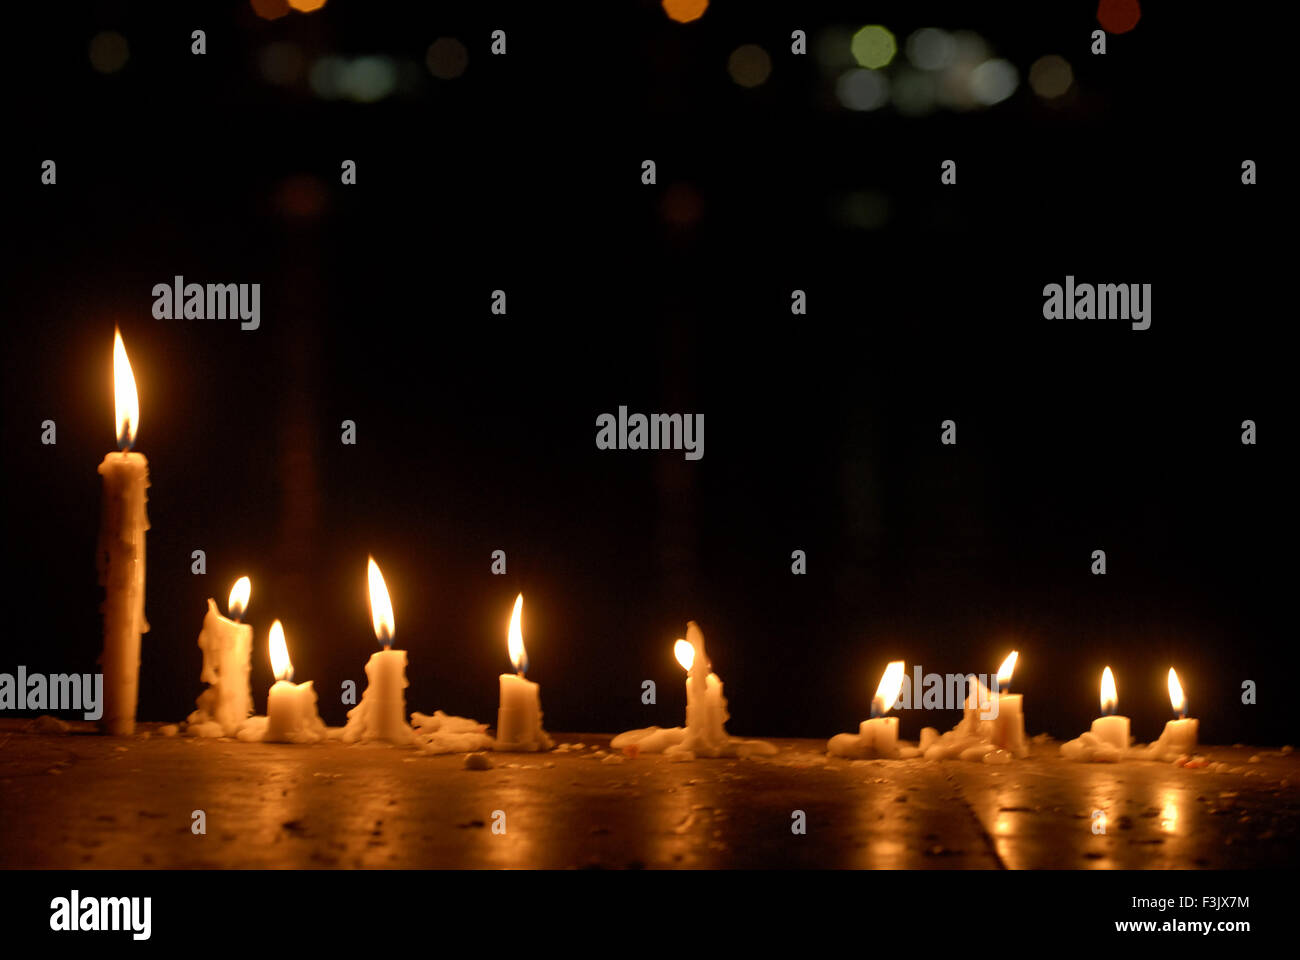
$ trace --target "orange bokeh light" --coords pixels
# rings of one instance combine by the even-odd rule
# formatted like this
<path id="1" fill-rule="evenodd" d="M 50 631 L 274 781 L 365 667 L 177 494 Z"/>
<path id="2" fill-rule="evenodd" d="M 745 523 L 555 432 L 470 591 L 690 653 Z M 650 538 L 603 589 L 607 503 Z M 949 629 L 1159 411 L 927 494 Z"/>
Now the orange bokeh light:
<path id="1" fill-rule="evenodd" d="M 285 16 L 289 11 L 287 0 L 250 0 L 251 7 L 259 17 L 269 20 L 274 20 Z"/>
<path id="2" fill-rule="evenodd" d="M 680 23 L 687 23 L 698 19 L 703 16 L 708 7 L 708 0 L 662 0 L 662 7 L 670 19 Z"/>
<path id="3" fill-rule="evenodd" d="M 1139 0 L 1100 0 L 1097 12 L 1097 19 L 1103 29 L 1112 34 L 1121 34 L 1132 30 L 1137 24 L 1141 16 L 1141 10 Z"/>

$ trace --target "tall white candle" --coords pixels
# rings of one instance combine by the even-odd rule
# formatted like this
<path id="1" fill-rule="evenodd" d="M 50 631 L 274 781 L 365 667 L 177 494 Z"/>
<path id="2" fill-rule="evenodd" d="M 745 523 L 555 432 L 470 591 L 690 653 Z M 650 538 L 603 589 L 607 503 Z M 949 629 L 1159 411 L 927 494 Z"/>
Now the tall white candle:
<path id="1" fill-rule="evenodd" d="M 120 453 L 109 453 L 97 469 L 103 477 L 103 509 L 97 552 L 98 579 L 106 594 L 103 606 L 104 644 L 100 660 L 104 676 L 103 713 L 98 725 L 104 732 L 117 735 L 133 735 L 137 705 L 141 636 L 149 627 L 144 616 L 145 569 L 145 532 L 148 528 L 145 491 L 149 484 L 147 459 L 141 454 L 128 452 L 135 439 L 140 414 L 135 382 L 119 331 L 115 330 L 114 355 L 115 410 Z"/>
<path id="2" fill-rule="evenodd" d="M 366 666 L 367 686 L 360 703 L 350 710 L 342 737 L 345 741 L 368 740 L 383 740 L 399 744 L 414 742 L 414 732 L 406 720 L 404 689 L 408 684 L 405 672 L 407 660 L 406 651 L 390 649 L 396 631 L 391 601 L 381 572 L 372 557 L 368 560 L 368 579 L 372 619 L 376 636 L 384 649 L 372 654 Z"/>
<path id="3" fill-rule="evenodd" d="M 997 714 L 993 721 L 992 741 L 995 746 L 1008 751 L 1019 758 L 1027 755 L 1028 751 L 1024 725 L 1023 695 L 1008 693 L 1011 679 L 1018 657 L 1018 651 L 1013 651 L 1003 663 L 998 673 Z"/>
<path id="4" fill-rule="evenodd" d="M 553 743 L 542 727 L 542 713 L 540 707 L 540 688 L 538 684 L 525 679 L 528 662 L 522 634 L 522 614 L 523 598 L 521 593 L 515 602 L 508 630 L 508 652 L 517 674 L 500 674 L 500 696 L 495 749 L 505 751 L 533 751 L 550 749 Z"/>

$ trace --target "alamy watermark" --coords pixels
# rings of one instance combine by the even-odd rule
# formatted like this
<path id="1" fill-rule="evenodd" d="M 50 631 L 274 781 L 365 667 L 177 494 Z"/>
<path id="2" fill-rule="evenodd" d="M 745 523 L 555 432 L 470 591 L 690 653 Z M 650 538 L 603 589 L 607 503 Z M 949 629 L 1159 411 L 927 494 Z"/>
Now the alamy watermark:
<path id="1" fill-rule="evenodd" d="M 599 450 L 683 450 L 685 459 L 693 461 L 702 459 L 704 452 L 704 414 L 654 413 L 648 415 L 640 413 L 628 414 L 627 406 L 619 406 L 617 415 L 603 412 L 596 419 L 597 431 L 595 441 Z"/>
<path id="2" fill-rule="evenodd" d="M 28 673 L 25 666 L 19 665 L 16 674 L 0 673 L 0 710 L 81 710 L 85 720 L 100 720 L 103 710 L 103 674 L 56 674 Z"/>

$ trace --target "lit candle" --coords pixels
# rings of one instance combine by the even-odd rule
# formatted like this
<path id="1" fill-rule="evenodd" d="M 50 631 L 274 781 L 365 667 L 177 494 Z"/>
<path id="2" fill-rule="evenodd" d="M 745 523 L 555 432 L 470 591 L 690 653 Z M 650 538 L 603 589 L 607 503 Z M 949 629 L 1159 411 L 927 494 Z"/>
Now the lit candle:
<path id="1" fill-rule="evenodd" d="M 539 684 L 525 679 L 528 661 L 522 635 L 522 614 L 523 598 L 521 593 L 516 599 L 509 624 L 507 638 L 508 652 L 517 674 L 500 674 L 500 696 L 495 749 L 503 751 L 526 751 L 549 750 L 554 744 L 542 728 Z"/>
<path id="2" fill-rule="evenodd" d="M 297 685 L 292 682 L 293 670 L 281 622 L 277 619 L 271 627 L 269 635 L 269 652 L 273 673 L 276 679 L 268 694 L 267 719 L 263 740 L 274 742 L 313 742 L 322 738 L 326 731 L 317 711 L 317 698 L 311 680 Z"/>
<path id="3" fill-rule="evenodd" d="M 1195 750 L 1198 742 L 1198 720 L 1186 718 L 1187 706 L 1186 698 L 1175 670 L 1171 666 L 1168 676 L 1168 686 L 1172 708 L 1179 718 L 1167 722 L 1158 744 L 1166 750 L 1187 754 Z"/>
<path id="4" fill-rule="evenodd" d="M 405 672 L 407 660 L 405 651 L 391 649 L 395 628 L 392 604 L 381 572 L 372 557 L 368 560 L 368 578 L 370 603 L 375 634 L 383 649 L 371 655 L 366 667 L 368 684 L 360 703 L 349 711 L 342 739 L 350 743 L 359 740 L 384 740 L 399 744 L 411 743 L 414 739 L 414 732 L 405 719 L 405 689 L 408 684 Z"/>
<path id="5" fill-rule="evenodd" d="M 829 753 L 848 758 L 880 758 L 897 759 L 900 755 L 898 740 L 898 718 L 882 716 L 897 702 L 905 677 L 905 666 L 903 660 L 889 663 L 881 679 L 871 705 L 871 719 L 860 722 L 859 734 L 837 734 L 828 741 L 827 748 Z"/>
<path id="6" fill-rule="evenodd" d="M 893 758 L 898 757 L 898 717 L 884 717 L 897 700 L 904 680 L 905 669 L 903 661 L 895 661 L 888 664 L 872 701 L 871 719 L 860 722 L 860 735 L 864 746 L 869 746 L 878 757 Z"/>
<path id="7" fill-rule="evenodd" d="M 716 755 L 725 748 L 730 738 L 725 729 L 725 724 L 729 718 L 721 680 L 711 669 L 711 662 L 707 655 L 702 631 L 694 621 L 688 621 L 687 640 L 677 640 L 674 649 L 675 657 L 688 674 L 686 682 L 687 701 L 685 735 L 683 748 L 697 754 Z"/>
<path id="8" fill-rule="evenodd" d="M 104 676 L 103 712 L 99 725 L 108 734 L 133 735 L 138 693 L 141 635 L 150 628 L 144 617 L 145 564 L 145 532 L 148 528 L 145 491 L 149 484 L 147 459 L 141 454 L 128 452 L 135 440 L 140 412 L 135 382 L 119 330 L 115 329 L 114 350 L 115 411 L 119 452 L 108 454 L 97 469 L 103 477 L 103 509 L 97 552 L 97 564 L 100 585 L 104 587 L 104 644 L 100 660 Z"/>
<path id="9" fill-rule="evenodd" d="M 252 713 L 250 666 L 253 632 L 252 627 L 240 622 L 249 602 L 251 587 L 250 579 L 244 575 L 238 579 L 230 591 L 228 603 L 229 619 L 220 616 L 214 599 L 208 598 L 208 610 L 197 642 L 204 655 L 200 680 L 209 684 L 196 701 L 197 708 L 187 720 L 188 732 L 201 736 L 235 736 L 239 728 Z"/>
<path id="10" fill-rule="evenodd" d="M 998 672 L 997 714 L 993 721 L 993 734 L 992 741 L 995 746 L 1007 750 L 1019 758 L 1028 754 L 1024 728 L 1023 701 L 1022 695 L 1008 693 L 1012 674 L 1018 658 L 1018 651 L 1013 651 L 1004 661 Z"/>
<path id="11" fill-rule="evenodd" d="M 1102 716 L 1094 720 L 1091 727 L 1091 734 L 1104 744 L 1111 746 L 1123 751 L 1128 750 L 1130 734 L 1130 721 L 1128 717 L 1114 714 L 1117 704 L 1117 691 L 1113 673 L 1108 665 L 1103 670 L 1100 695 Z"/>

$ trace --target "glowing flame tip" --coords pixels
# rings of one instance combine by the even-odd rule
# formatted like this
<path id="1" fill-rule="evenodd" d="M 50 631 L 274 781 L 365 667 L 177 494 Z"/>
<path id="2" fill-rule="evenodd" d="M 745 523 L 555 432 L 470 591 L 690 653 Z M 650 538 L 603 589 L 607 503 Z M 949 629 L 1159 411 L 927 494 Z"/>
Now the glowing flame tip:
<path id="1" fill-rule="evenodd" d="M 903 661 L 894 661 L 889 663 L 882 677 L 874 698 L 872 702 L 872 713 L 873 717 L 881 715 L 889 711 L 898 699 L 905 678 L 905 666 Z"/>
<path id="2" fill-rule="evenodd" d="M 113 354 L 114 378 L 115 412 L 119 449 L 125 452 L 133 445 L 137 433 L 139 416 L 139 404 L 135 380 L 119 329 L 115 327 L 114 349 Z"/>
<path id="3" fill-rule="evenodd" d="M 392 605 L 384 579 L 378 566 L 371 555 L 368 559 L 368 579 L 370 602 L 374 631 L 380 644 L 385 647 L 391 646 L 395 630 L 395 624 Z"/>
<path id="4" fill-rule="evenodd" d="M 249 577 L 241 576 L 232 587 L 229 595 L 228 610 L 231 618 L 237 621 L 241 619 L 248 606 L 251 590 L 251 583 Z"/>
<path id="5" fill-rule="evenodd" d="M 289 656 L 283 628 L 281 622 L 277 619 L 271 626 L 269 634 L 269 652 L 273 675 L 277 681 L 288 681 L 292 679 L 293 669 Z"/>
<path id="6" fill-rule="evenodd" d="M 1104 716 L 1113 715 L 1117 706 L 1117 690 L 1114 676 L 1110 667 L 1106 666 L 1103 672 L 1100 691 L 1101 709 Z"/>
<path id="7" fill-rule="evenodd" d="M 515 600 L 508 631 L 508 652 L 512 663 L 521 676 L 526 673 L 528 665 L 527 655 L 524 646 L 522 631 L 522 615 L 523 597 L 521 592 Z"/>

